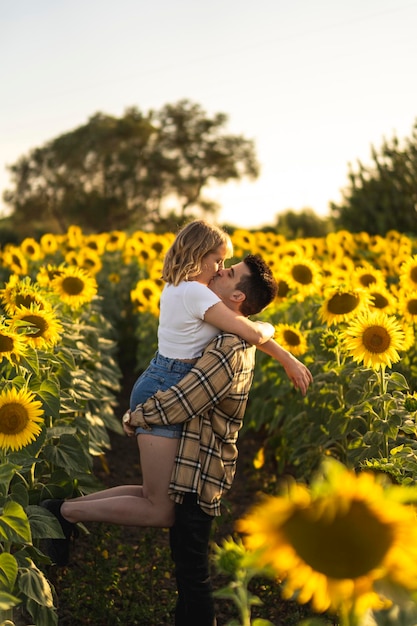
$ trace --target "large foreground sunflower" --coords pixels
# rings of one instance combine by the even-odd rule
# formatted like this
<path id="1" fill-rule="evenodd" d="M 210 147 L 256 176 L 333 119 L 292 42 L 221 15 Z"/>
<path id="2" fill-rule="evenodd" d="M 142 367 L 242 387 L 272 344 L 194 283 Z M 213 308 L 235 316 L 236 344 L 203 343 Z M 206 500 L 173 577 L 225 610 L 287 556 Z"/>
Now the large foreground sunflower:
<path id="1" fill-rule="evenodd" d="M 25 389 L 16 390 L 15 387 L 7 390 L 3 390 L 0 395 L 0 448 L 14 450 L 18 450 L 35 440 L 40 433 L 41 429 L 43 411 L 41 402 L 35 399 L 34 393 Z"/>
<path id="2" fill-rule="evenodd" d="M 60 296 L 61 300 L 67 304 L 72 308 L 76 309 L 86 303 L 91 301 L 97 292 L 97 283 L 94 277 L 90 276 L 87 272 L 77 267 L 67 267 L 63 269 L 62 273 L 54 278 L 51 283 L 53 290 Z"/>
<path id="3" fill-rule="evenodd" d="M 291 484 L 286 495 L 267 498 L 238 523 L 238 529 L 245 534 L 245 543 L 261 566 L 270 565 L 283 583 L 283 595 L 288 599 L 295 596 L 299 603 L 311 602 L 317 612 L 332 610 L 344 615 L 351 611 L 360 616 L 369 609 L 381 609 L 387 600 L 380 596 L 377 588 L 380 583 L 392 583 L 409 590 L 417 590 L 417 527 L 414 507 L 403 504 L 408 499 L 406 487 L 390 486 L 379 477 L 367 472 L 356 475 L 331 459 L 323 466 L 324 474 L 313 481 L 310 489 L 300 484 Z M 416 498 L 415 492 L 411 489 L 412 497 Z"/>
<path id="4" fill-rule="evenodd" d="M 391 316 L 379 311 L 374 312 L 363 313 L 350 323 L 347 329 L 344 330 L 344 346 L 355 362 L 362 363 L 367 367 L 371 367 L 377 370 L 382 366 L 390 366 L 401 359 L 398 351 L 404 350 L 405 333 L 402 326 L 395 317 Z"/>

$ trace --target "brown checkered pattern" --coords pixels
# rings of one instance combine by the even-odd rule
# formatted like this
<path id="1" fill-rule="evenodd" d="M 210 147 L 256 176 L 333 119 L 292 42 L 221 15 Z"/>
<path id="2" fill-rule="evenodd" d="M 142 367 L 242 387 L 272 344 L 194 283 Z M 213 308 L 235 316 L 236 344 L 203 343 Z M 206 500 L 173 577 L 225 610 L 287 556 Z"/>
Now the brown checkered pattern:
<path id="1" fill-rule="evenodd" d="M 171 480 L 170 493 L 175 502 L 181 503 L 184 492 L 197 492 L 200 507 L 210 515 L 220 515 L 221 495 L 232 486 L 238 454 L 236 444 L 239 431 L 241 427 L 252 381 L 255 359 L 255 348 L 237 336 L 224 333 L 212 340 L 197 363 L 180 383 L 163 392 L 159 392 L 134 411 L 135 423 L 143 427 L 147 425 L 185 423 Z"/>

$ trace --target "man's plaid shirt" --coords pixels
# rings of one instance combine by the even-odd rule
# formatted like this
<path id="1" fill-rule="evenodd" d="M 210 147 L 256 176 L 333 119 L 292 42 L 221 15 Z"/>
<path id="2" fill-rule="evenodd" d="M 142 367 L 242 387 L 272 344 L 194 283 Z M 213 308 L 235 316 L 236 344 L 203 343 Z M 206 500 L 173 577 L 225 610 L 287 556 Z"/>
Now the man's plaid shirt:
<path id="1" fill-rule="evenodd" d="M 232 486 L 238 453 L 236 445 L 239 431 L 241 427 L 252 381 L 255 359 L 255 348 L 235 335 L 223 333 L 212 340 L 197 363 L 181 382 L 164 392 L 160 391 L 134 411 L 135 424 L 146 428 L 147 425 L 184 423 L 182 435 L 173 471 L 169 492 L 175 502 L 181 503 L 185 492 L 197 492 L 199 505 L 208 515 L 220 515 L 221 495 Z"/>

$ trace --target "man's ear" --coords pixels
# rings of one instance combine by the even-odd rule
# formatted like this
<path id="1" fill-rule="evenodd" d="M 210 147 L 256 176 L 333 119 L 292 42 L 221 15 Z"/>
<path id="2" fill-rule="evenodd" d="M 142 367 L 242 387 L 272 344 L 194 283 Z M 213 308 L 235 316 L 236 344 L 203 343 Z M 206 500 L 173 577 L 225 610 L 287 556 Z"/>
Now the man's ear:
<path id="1" fill-rule="evenodd" d="M 232 301 L 239 303 L 243 302 L 246 298 L 246 296 L 242 291 L 238 290 L 236 291 L 234 291 L 231 297 Z"/>

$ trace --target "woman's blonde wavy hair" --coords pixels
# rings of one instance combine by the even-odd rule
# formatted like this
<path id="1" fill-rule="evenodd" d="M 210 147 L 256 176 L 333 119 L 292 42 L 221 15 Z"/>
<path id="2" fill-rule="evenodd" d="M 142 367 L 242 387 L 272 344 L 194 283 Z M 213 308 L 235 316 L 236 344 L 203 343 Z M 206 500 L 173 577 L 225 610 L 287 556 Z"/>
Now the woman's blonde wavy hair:
<path id="1" fill-rule="evenodd" d="M 177 235 L 173 243 L 167 252 L 164 261 L 162 273 L 163 280 L 176 286 L 184 280 L 191 280 L 202 272 L 202 263 L 204 258 L 207 254 L 215 252 L 220 245 L 225 244 L 227 252 L 226 256 L 231 257 L 233 252 L 233 248 L 231 240 L 228 234 L 220 228 L 209 223 L 204 220 L 196 220 L 191 222 L 182 228 Z"/>

